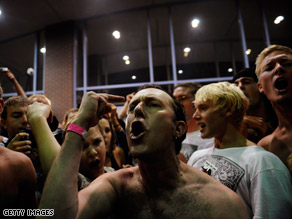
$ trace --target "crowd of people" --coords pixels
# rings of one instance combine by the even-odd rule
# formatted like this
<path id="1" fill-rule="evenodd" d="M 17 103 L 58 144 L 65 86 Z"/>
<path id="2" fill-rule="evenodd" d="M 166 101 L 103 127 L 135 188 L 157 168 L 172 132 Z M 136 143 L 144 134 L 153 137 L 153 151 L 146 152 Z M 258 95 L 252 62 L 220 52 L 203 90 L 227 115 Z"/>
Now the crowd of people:
<path id="1" fill-rule="evenodd" d="M 11 71 L 5 71 L 19 95 L 4 101 L 2 97 L 3 91 L 0 85 L 1 140 L 0 151 L 0 201 L 1 209 L 53 209 L 54 216 L 60 218 L 252 218 L 292 218 L 292 49 L 281 45 L 273 45 L 264 49 L 257 57 L 255 69 L 244 69 L 235 74 L 232 82 L 220 82 L 203 85 L 191 82 L 182 83 L 175 86 L 171 95 L 157 85 L 146 85 L 125 97 L 103 93 L 88 92 L 84 95 L 79 108 L 68 109 L 62 122 L 58 122 L 52 110 L 51 101 L 44 95 L 37 94 L 27 97 Z M 115 102 L 126 101 L 119 112 Z"/>

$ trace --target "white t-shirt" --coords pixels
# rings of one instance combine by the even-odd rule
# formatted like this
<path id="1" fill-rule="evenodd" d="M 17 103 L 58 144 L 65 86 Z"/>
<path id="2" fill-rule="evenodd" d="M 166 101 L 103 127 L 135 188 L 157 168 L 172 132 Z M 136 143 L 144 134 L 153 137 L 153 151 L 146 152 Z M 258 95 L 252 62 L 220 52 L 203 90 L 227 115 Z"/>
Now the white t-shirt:
<path id="1" fill-rule="evenodd" d="M 214 138 L 206 139 L 201 138 L 201 134 L 199 130 L 198 130 L 194 132 L 187 133 L 186 136 L 185 140 L 182 142 L 182 146 L 181 153 L 185 156 L 188 161 L 194 151 L 212 147 L 214 144 Z"/>
<path id="2" fill-rule="evenodd" d="M 278 157 L 259 146 L 250 146 L 246 147 L 238 147 L 222 149 L 218 149 L 214 147 L 194 152 L 189 160 L 188 164 L 203 171 L 230 188 L 238 194 L 243 200 L 248 210 L 249 216 L 255 218 L 292 218 L 292 195 L 291 176 L 288 170 Z"/>

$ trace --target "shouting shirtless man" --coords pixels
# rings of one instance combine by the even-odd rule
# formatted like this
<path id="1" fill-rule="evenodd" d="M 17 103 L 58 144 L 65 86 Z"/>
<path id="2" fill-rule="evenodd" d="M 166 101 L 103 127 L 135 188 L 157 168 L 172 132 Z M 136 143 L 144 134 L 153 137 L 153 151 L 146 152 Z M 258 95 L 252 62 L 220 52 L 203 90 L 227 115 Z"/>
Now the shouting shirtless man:
<path id="1" fill-rule="evenodd" d="M 175 101 L 172 97 L 162 90 L 154 88 L 147 88 L 136 93 L 130 102 L 126 124 L 126 133 L 131 155 L 137 159 L 138 167 L 124 169 L 102 175 L 95 180 L 86 188 L 78 193 L 76 185 L 79 163 L 82 151 L 82 137 L 90 127 L 96 125 L 99 119 L 107 110 L 107 101 L 122 101 L 121 97 L 105 94 L 87 93 L 84 97 L 78 114 L 72 122 L 73 126 L 69 127 L 61 150 L 53 165 L 47 180 L 40 207 L 54 209 L 55 216 L 59 218 L 106 218 L 110 216 L 117 218 L 247 218 L 247 213 L 245 207 L 239 197 L 229 189 L 205 174 L 179 161 L 176 155 L 179 153 L 187 128 L 182 106 Z"/>

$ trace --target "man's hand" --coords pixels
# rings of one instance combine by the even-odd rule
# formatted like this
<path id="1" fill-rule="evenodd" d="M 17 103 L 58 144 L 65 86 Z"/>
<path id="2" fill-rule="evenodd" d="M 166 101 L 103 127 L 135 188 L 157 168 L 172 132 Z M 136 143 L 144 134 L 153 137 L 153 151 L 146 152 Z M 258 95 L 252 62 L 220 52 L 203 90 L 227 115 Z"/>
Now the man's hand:
<path id="1" fill-rule="evenodd" d="M 24 140 L 26 139 L 30 136 L 29 135 L 28 133 L 20 132 L 22 133 L 18 133 L 9 143 L 7 147 L 8 148 L 15 151 L 25 153 L 23 154 L 30 155 L 31 153 L 31 146 L 32 142 L 29 140 Z"/>
<path id="2" fill-rule="evenodd" d="M 119 102 L 124 100 L 124 97 L 115 95 L 95 93 L 91 91 L 91 92 L 86 93 L 83 98 L 79 109 L 79 112 L 72 122 L 79 125 L 87 130 L 91 127 L 95 126 L 105 113 L 110 112 L 111 112 L 111 108 L 108 103 L 109 102 Z"/>
<path id="3" fill-rule="evenodd" d="M 248 129 L 254 129 L 259 130 L 262 135 L 266 133 L 268 128 L 268 124 L 266 123 L 262 117 L 252 116 L 246 116 L 248 115 L 244 116 L 243 123 L 247 128 Z"/>
<path id="4" fill-rule="evenodd" d="M 131 92 L 133 93 L 127 95 L 126 98 L 126 102 L 129 103 L 135 94 L 135 92 Z"/>
<path id="5" fill-rule="evenodd" d="M 13 73 L 9 70 L 5 72 L 7 73 L 6 74 L 9 79 L 10 81 L 11 79 L 11 81 L 15 79 L 15 77 Z"/>
<path id="6" fill-rule="evenodd" d="M 30 123 L 34 120 L 37 120 L 42 117 L 46 119 L 50 122 L 52 122 L 53 118 L 53 116 L 51 106 L 42 103 L 36 102 L 34 102 L 34 103 L 28 106 L 28 110 L 27 114 L 29 123 Z"/>

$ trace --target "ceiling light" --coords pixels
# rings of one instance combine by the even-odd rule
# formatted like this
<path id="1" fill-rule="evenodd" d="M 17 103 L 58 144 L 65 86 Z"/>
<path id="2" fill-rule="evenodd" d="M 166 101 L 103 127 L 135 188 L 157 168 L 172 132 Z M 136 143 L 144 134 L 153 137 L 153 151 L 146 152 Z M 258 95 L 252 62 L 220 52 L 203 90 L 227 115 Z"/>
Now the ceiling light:
<path id="1" fill-rule="evenodd" d="M 228 68 L 228 72 L 233 72 L 233 69 L 232 68 Z"/>
<path id="2" fill-rule="evenodd" d="M 284 18 L 283 16 L 278 16 L 274 21 L 275 24 L 278 24 L 285 19 Z"/>
<path id="3" fill-rule="evenodd" d="M 188 53 L 192 50 L 188 47 L 186 47 L 185 49 L 184 47 L 184 52 L 187 53 Z"/>
<path id="4" fill-rule="evenodd" d="M 129 56 L 125 55 L 124 57 L 123 55 L 123 60 L 126 60 L 124 61 L 129 60 Z"/>
<path id="5" fill-rule="evenodd" d="M 46 54 L 46 49 L 47 48 L 43 47 L 40 49 L 40 52 L 44 54 L 45 52 Z"/>
<path id="6" fill-rule="evenodd" d="M 183 74 L 183 70 L 178 70 L 178 74 Z"/>
<path id="7" fill-rule="evenodd" d="M 127 65 L 131 64 L 130 63 L 130 60 L 126 60 L 125 63 Z"/>
<path id="8" fill-rule="evenodd" d="M 133 74 L 132 79 L 135 80 L 136 78 L 135 74 L 134 76 Z"/>
<path id="9" fill-rule="evenodd" d="M 119 39 L 120 37 L 120 32 L 116 30 L 111 34 L 115 37 L 113 38 Z"/>
<path id="10" fill-rule="evenodd" d="M 199 22 L 199 19 L 193 19 L 191 23 L 193 28 L 197 28 L 199 24 L 200 20 Z"/>
<path id="11" fill-rule="evenodd" d="M 247 55 L 250 55 L 251 51 L 251 49 L 247 49 L 246 52 Z"/>
<path id="12" fill-rule="evenodd" d="M 2 13 L 1 8 L 0 10 L 0 16 Z"/>
<path id="13" fill-rule="evenodd" d="M 27 74 L 30 76 L 32 76 L 34 72 L 34 69 L 30 67 L 30 68 L 27 69 Z"/>

